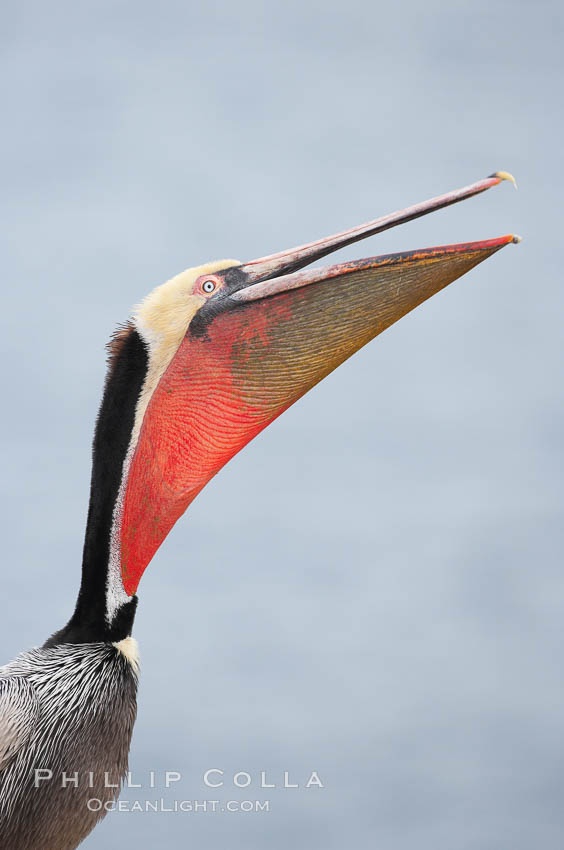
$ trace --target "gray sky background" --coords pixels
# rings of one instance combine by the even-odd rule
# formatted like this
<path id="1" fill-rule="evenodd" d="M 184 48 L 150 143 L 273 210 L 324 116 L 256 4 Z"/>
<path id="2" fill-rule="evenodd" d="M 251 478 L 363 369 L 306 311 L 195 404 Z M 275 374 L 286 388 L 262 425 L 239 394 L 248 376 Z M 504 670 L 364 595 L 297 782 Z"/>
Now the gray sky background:
<path id="1" fill-rule="evenodd" d="M 83 845 L 90 850 L 189 846 L 203 850 L 383 848 L 429 850 L 561 848 L 564 829 L 562 483 L 562 111 L 562 11 L 558 2 L 267 2 L 16 2 L 3 4 L 1 31 L 2 151 L 2 428 L 4 588 L 0 634 L 3 659 L 43 640 L 70 616 L 77 587 L 90 472 L 90 441 L 105 371 L 104 345 L 113 328 L 152 287 L 188 266 L 227 255 L 247 259 L 319 237 L 506 168 L 519 179 L 517 194 L 510 185 L 342 252 L 343 258 L 521 232 L 523 244 L 508 247 L 375 340 L 249 445 L 201 494 L 159 552 L 142 580 L 136 630 L 144 669 L 130 766 L 146 785 L 149 770 L 180 770 L 184 780 L 174 788 L 126 792 L 123 799 L 271 799 L 271 813 L 111 814 Z M 206 790 L 201 777 L 207 768 L 251 772 L 251 788 Z M 316 769 L 326 788 L 260 790 L 260 770 L 280 784 L 284 769 L 300 784 Z"/>

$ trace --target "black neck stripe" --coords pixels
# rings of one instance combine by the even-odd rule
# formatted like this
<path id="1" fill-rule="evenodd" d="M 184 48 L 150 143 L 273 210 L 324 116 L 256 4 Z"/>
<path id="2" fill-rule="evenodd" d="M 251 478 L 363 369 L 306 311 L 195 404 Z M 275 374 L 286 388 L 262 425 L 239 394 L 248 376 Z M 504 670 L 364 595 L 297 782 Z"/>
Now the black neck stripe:
<path id="1" fill-rule="evenodd" d="M 106 588 L 113 512 L 121 482 L 123 466 L 133 429 L 136 407 L 148 367 L 148 355 L 146 345 L 136 330 L 130 325 L 119 332 L 110 347 L 110 360 L 103 397 L 97 420 L 93 444 L 93 460 L 90 498 L 83 554 L 82 580 L 74 614 L 67 626 L 51 638 L 48 643 L 79 643 L 106 640 L 119 640 L 130 634 L 136 603 L 135 597 L 122 609 L 113 628 L 109 629 L 105 619 L 106 603 Z"/>

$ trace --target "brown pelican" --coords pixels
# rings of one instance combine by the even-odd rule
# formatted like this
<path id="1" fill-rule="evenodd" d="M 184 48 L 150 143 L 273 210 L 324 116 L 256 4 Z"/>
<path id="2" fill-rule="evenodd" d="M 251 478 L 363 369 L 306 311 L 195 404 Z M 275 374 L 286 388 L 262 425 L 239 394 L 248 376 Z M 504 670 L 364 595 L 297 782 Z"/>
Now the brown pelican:
<path id="1" fill-rule="evenodd" d="M 129 745 L 135 718 L 138 659 L 132 628 L 137 605 L 136 591 L 144 569 L 178 518 L 215 473 L 266 426 L 352 354 L 395 321 L 517 237 L 509 235 L 494 239 L 387 255 L 304 270 L 305 266 L 344 246 L 485 191 L 512 175 L 499 171 L 482 181 L 327 238 L 243 264 L 230 259 L 189 269 L 154 290 L 135 310 L 133 318 L 116 332 L 109 345 L 109 366 L 93 444 L 93 466 L 80 589 L 73 616 L 41 647 L 25 652 L 0 670 L 0 847 L 4 850 L 69 850 L 79 844 L 105 812 L 89 805 L 90 800 L 112 801 L 127 769 Z"/>

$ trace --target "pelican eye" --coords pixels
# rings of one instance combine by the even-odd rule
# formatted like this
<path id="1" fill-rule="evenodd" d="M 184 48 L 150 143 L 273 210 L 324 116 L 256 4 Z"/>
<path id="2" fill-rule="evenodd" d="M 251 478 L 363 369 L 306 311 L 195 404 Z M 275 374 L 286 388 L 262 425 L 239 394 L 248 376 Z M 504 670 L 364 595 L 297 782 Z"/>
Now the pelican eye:
<path id="1" fill-rule="evenodd" d="M 215 282 L 211 280 L 207 280 L 202 283 L 202 288 L 204 292 L 209 293 L 213 292 L 216 286 Z"/>

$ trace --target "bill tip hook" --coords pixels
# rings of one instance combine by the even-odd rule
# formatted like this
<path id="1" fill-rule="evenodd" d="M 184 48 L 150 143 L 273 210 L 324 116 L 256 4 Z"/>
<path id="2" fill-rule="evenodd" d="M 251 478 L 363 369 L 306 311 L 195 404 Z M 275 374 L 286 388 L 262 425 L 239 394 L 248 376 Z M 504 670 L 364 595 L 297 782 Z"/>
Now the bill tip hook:
<path id="1" fill-rule="evenodd" d="M 514 177 L 511 173 L 504 171 L 497 171 L 490 176 L 496 178 L 498 178 L 501 182 L 506 180 L 511 182 L 517 190 L 517 185 L 516 181 Z"/>

